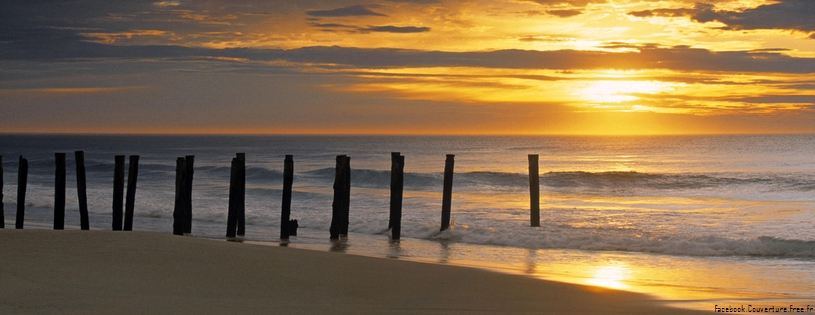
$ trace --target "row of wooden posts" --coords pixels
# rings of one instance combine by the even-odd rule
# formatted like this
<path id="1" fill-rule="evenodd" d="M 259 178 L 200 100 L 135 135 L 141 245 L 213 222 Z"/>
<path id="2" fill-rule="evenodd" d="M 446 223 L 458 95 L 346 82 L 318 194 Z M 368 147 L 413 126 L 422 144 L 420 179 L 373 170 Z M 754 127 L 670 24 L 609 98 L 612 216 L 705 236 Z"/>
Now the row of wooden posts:
<path id="1" fill-rule="evenodd" d="M 124 188 L 125 155 L 116 155 L 115 159 L 112 215 L 113 219 L 112 227 L 114 231 L 132 231 L 138 171 L 139 155 L 130 155 L 126 196 Z M 194 156 L 177 157 L 176 166 L 175 197 L 173 216 L 173 234 L 179 235 L 190 234 L 192 227 L 192 189 L 194 170 Z M 228 213 L 226 238 L 233 239 L 245 235 L 245 200 L 246 158 L 244 153 L 237 153 L 231 163 Z M 329 230 L 331 240 L 348 234 L 351 180 L 350 157 L 339 154 L 336 158 L 336 165 L 331 225 Z M 401 223 L 405 157 L 398 152 L 392 152 L 390 210 L 388 228 L 392 231 L 392 239 L 399 240 L 401 233 Z M 285 240 L 296 233 L 295 221 L 290 220 L 294 168 L 293 155 L 285 155 L 280 238 Z M 54 217 L 54 230 L 64 230 L 66 178 L 66 153 L 56 153 Z M 89 230 L 84 151 L 75 151 L 77 187 L 81 230 Z M 530 212 L 531 227 L 540 226 L 540 212 L 538 155 L 529 154 Z M 441 232 L 450 227 L 454 161 L 454 155 L 448 153 L 445 163 L 441 223 Z M 25 199 L 28 171 L 28 161 L 20 155 L 18 174 L 16 228 L 21 230 L 24 226 L 25 208 Z M 0 229 L 5 227 L 3 211 L 3 177 L 2 156 L 0 156 Z"/>

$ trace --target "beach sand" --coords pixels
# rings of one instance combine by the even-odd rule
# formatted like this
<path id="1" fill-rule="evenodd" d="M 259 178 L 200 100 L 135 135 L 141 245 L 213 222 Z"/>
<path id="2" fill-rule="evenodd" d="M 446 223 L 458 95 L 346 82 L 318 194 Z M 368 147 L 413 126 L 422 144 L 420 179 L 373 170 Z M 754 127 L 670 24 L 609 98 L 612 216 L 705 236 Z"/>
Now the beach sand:
<path id="1" fill-rule="evenodd" d="M 0 229 L 0 314 L 341 314 L 700 314 L 704 312 L 669 308 L 645 295 L 541 280 L 480 269 L 281 247 L 219 241 L 146 232 L 21 230 Z"/>

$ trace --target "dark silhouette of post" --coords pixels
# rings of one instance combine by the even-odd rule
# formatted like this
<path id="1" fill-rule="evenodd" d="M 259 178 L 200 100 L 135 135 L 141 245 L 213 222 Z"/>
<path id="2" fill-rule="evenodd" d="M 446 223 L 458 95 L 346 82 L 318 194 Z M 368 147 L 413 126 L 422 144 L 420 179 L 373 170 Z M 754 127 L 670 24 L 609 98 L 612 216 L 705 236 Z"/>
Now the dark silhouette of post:
<path id="1" fill-rule="evenodd" d="M 350 157 L 346 157 L 344 165 L 343 178 L 343 196 L 342 219 L 340 227 L 340 234 L 347 237 L 349 228 L 350 214 L 350 200 L 351 178 Z"/>
<path id="2" fill-rule="evenodd" d="M 229 239 L 234 239 L 236 236 L 237 219 L 238 215 L 237 204 L 237 190 L 238 164 L 238 157 L 232 159 L 231 163 L 230 174 L 229 199 L 228 210 L 227 224 L 227 228 L 226 237 Z"/>
<path id="3" fill-rule="evenodd" d="M 115 167 L 114 172 L 113 193 L 112 216 L 112 230 L 117 231 L 122 231 L 123 215 L 124 189 L 125 155 L 115 155 Z"/>
<path id="4" fill-rule="evenodd" d="M 237 200 L 238 201 L 237 206 L 238 213 L 237 220 L 237 237 L 245 237 L 245 200 L 246 164 L 245 153 L 238 153 L 236 154 L 238 161 L 238 180 L 237 184 L 238 189 Z"/>
<path id="5" fill-rule="evenodd" d="M 127 187 L 125 207 L 124 228 L 123 226 L 124 231 L 132 231 L 135 202 L 135 198 L 137 185 L 139 155 L 131 155 L 129 158 L 129 166 L 127 178 Z"/>
<path id="6" fill-rule="evenodd" d="M 66 189 L 66 153 L 55 153 L 55 160 L 56 168 L 55 172 L 54 217 L 54 224 L 53 226 L 54 230 L 64 230 L 65 209 Z"/>
<path id="7" fill-rule="evenodd" d="M 81 230 L 89 230 L 89 220 L 87 203 L 86 182 L 86 175 L 84 161 L 84 151 L 75 151 L 76 169 L 77 189 L 79 208 Z"/>
<path id="8" fill-rule="evenodd" d="M 189 155 L 185 157 L 185 176 L 184 207 L 184 234 L 191 234 L 192 224 L 192 191 L 194 168 L 194 155 Z"/>
<path id="9" fill-rule="evenodd" d="M 443 231 L 449 228 L 451 216 L 451 210 L 452 188 L 453 184 L 454 162 L 454 155 L 448 154 L 446 158 L 444 176 L 442 210 L 442 218 L 440 231 Z"/>
<path id="10" fill-rule="evenodd" d="M 530 196 L 530 219 L 532 227 L 540 227 L 540 195 L 539 172 L 539 156 L 535 154 L 528 155 L 529 165 L 529 174 Z"/>
<path id="11" fill-rule="evenodd" d="M 173 235 L 184 235 L 184 220 L 185 216 L 184 212 L 185 208 L 184 201 L 185 185 L 186 181 L 185 176 L 185 158 L 179 156 L 177 159 L 175 189 L 175 198 L 173 216 Z"/>
<path id="12" fill-rule="evenodd" d="M 233 158 L 231 168 L 229 198 L 229 206 L 227 224 L 227 229 L 226 238 L 233 239 L 238 236 L 243 237 L 245 234 L 245 153 L 237 153 L 235 158 Z"/>
<path id="13" fill-rule="evenodd" d="M 0 229 L 4 229 L 5 227 L 5 220 L 4 209 L 3 200 L 4 198 L 3 193 L 4 183 L 3 176 L 3 172 L 2 155 L 0 155 Z"/>
<path id="14" fill-rule="evenodd" d="M 403 189 L 404 173 L 403 175 L 404 165 L 404 157 L 398 152 L 392 152 L 391 156 L 392 158 L 390 204 L 389 230 L 391 228 L 392 240 L 399 240 L 401 233 L 401 219 L 402 211 Z"/>
<path id="15" fill-rule="evenodd" d="M 24 229 L 25 205 L 25 197 L 27 184 L 28 170 L 28 161 L 20 155 L 19 159 L 18 172 L 17 209 L 16 218 L 15 229 Z"/>
<path id="16" fill-rule="evenodd" d="M 394 218 L 393 219 L 394 205 L 394 185 L 396 164 L 396 160 L 400 153 L 401 152 L 391 152 L 391 156 L 392 164 L 391 168 L 390 189 L 390 208 L 388 225 L 388 229 L 392 229 Z"/>
<path id="17" fill-rule="evenodd" d="M 344 198 L 346 189 L 344 188 L 345 184 L 345 168 L 347 157 L 346 155 L 337 155 L 336 160 L 334 190 L 334 199 L 332 205 L 332 217 L 330 229 L 330 239 L 339 239 L 341 232 L 341 226 L 343 222 L 344 215 L 343 211 L 345 203 Z"/>
<path id="18" fill-rule="evenodd" d="M 286 155 L 284 161 L 283 191 L 282 202 L 282 206 L 280 234 L 280 239 L 285 240 L 289 239 L 290 233 L 290 222 L 291 204 L 292 194 L 293 174 L 294 168 L 293 155 Z"/>

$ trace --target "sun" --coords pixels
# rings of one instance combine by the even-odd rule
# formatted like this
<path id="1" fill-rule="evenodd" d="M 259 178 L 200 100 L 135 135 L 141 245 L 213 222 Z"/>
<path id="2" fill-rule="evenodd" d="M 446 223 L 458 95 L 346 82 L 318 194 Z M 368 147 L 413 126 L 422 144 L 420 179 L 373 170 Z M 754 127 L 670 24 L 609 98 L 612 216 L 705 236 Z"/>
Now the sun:
<path id="1" fill-rule="evenodd" d="M 640 100 L 639 94 L 655 94 L 670 91 L 672 88 L 669 83 L 657 81 L 625 80 L 598 80 L 596 81 L 590 81 L 587 86 L 575 92 L 574 95 L 586 101 L 593 103 L 618 103 L 635 101 Z"/>

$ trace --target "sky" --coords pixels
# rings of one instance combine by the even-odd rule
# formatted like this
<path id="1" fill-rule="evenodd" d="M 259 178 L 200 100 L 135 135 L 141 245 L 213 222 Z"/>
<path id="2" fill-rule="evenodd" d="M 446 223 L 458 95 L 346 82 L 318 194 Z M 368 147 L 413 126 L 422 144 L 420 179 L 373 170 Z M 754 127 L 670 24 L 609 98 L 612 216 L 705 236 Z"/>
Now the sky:
<path id="1" fill-rule="evenodd" d="M 815 133 L 815 3 L 811 0 L 597 0 L 307 0 L 155 1 L 133 0 L 0 0 L 0 133 L 252 133 L 275 134 L 515 134 L 604 135 L 783 133 Z"/>

